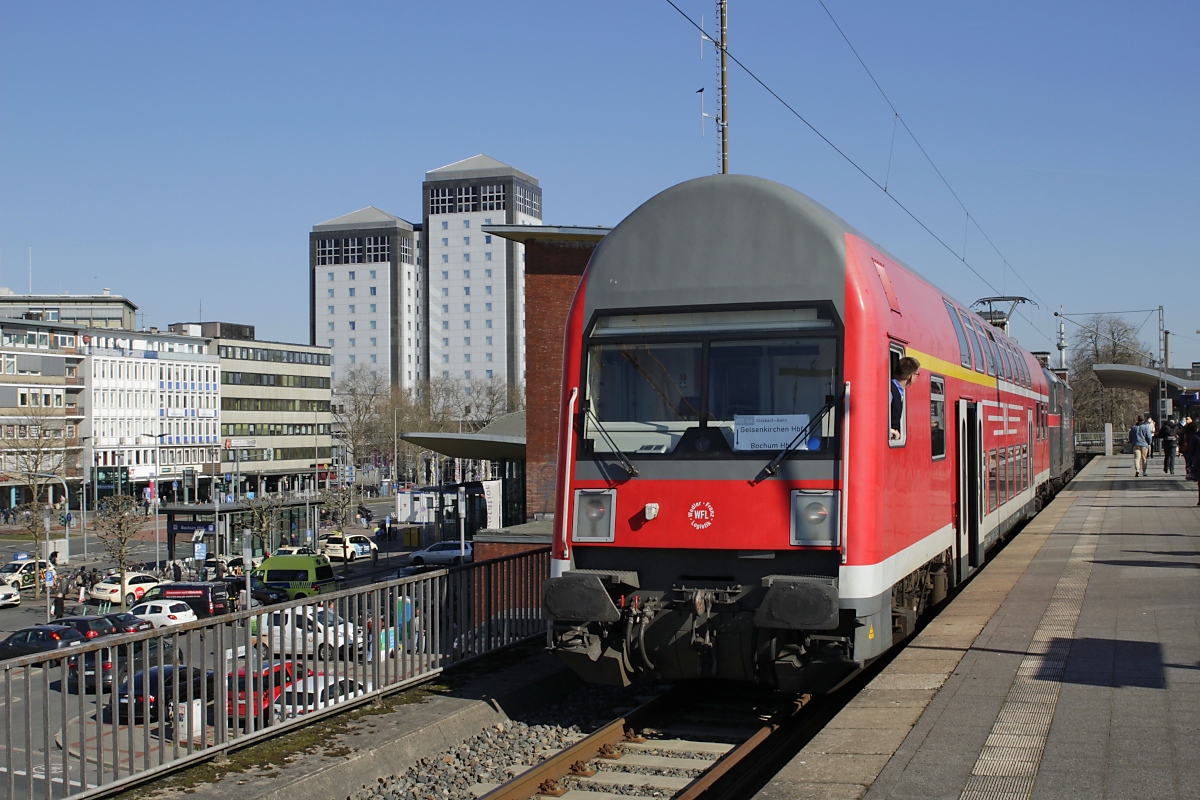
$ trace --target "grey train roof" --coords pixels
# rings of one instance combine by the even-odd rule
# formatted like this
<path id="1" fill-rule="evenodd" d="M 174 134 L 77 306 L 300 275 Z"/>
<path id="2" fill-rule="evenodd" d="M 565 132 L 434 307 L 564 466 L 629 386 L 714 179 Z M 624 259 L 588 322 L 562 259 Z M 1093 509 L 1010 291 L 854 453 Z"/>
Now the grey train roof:
<path id="1" fill-rule="evenodd" d="M 597 309 L 644 309 L 653 307 L 831 300 L 844 321 L 845 263 L 845 233 L 859 234 L 817 202 L 785 186 L 762 178 L 740 175 L 712 175 L 678 184 L 652 197 L 616 226 L 597 247 L 586 274 L 585 325 Z"/>

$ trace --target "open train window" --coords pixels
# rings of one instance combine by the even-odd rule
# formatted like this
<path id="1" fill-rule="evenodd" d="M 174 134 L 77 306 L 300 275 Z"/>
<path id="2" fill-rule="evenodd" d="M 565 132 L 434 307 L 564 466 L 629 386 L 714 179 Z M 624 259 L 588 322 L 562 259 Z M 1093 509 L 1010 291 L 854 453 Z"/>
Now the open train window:
<path id="1" fill-rule="evenodd" d="M 888 395 L 889 401 L 889 407 L 888 416 L 889 420 L 888 439 L 890 447 L 904 447 L 907 440 L 907 390 L 912 386 L 905 386 L 903 381 L 897 379 L 901 359 L 905 358 L 905 351 L 903 345 L 891 343 L 889 353 Z"/>
<path id="2" fill-rule="evenodd" d="M 949 301 L 944 299 L 944 303 L 953 326 L 958 340 L 960 352 L 960 362 L 962 366 L 970 369 L 972 365 L 971 348 L 962 324 L 955 309 Z"/>
<path id="3" fill-rule="evenodd" d="M 945 459 L 946 451 L 945 386 L 944 378 L 936 376 L 930 376 L 930 399 L 931 455 L 933 461 Z"/>

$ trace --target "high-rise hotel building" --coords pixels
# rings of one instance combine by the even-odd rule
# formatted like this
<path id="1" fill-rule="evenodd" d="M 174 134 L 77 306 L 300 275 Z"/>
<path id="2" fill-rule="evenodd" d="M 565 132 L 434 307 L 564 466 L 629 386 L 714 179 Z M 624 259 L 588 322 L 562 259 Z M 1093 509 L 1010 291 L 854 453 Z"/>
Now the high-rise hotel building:
<path id="1" fill-rule="evenodd" d="M 483 232 L 483 225 L 539 224 L 542 218 L 542 192 L 536 179 L 484 154 L 427 172 L 423 184 L 422 223 L 414 224 L 372 206 L 316 225 L 310 231 L 310 344 L 330 348 L 334 387 L 351 365 L 367 365 L 395 386 L 410 390 L 432 377 L 465 381 L 499 380 L 514 388 L 525 380 L 524 245 Z"/>
<path id="2" fill-rule="evenodd" d="M 482 231 L 484 225 L 519 224 L 540 224 L 542 217 L 542 194 L 537 179 L 483 154 L 428 171 L 423 186 L 425 263 L 428 278 L 425 309 L 428 332 L 428 376 L 468 381 L 501 379 L 511 388 L 524 383 L 525 361 L 524 246 L 517 242 L 493 236 Z"/>
<path id="3" fill-rule="evenodd" d="M 310 234 L 310 345 L 330 348 L 334 384 L 353 365 L 366 365 L 395 385 L 412 389 L 426 376 L 423 349 L 424 328 L 420 310 L 423 297 L 419 227 L 373 206 L 315 225 Z"/>

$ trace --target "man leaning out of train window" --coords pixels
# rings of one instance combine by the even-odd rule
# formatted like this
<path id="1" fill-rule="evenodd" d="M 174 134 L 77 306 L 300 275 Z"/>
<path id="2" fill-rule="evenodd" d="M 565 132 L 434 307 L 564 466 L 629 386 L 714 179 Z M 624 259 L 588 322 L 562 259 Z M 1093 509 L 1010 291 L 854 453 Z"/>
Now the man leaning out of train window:
<path id="1" fill-rule="evenodd" d="M 902 429 L 905 405 L 905 390 L 914 383 L 920 367 L 918 360 L 910 356 L 905 356 L 897 361 L 892 377 L 890 391 L 890 431 L 889 436 L 891 440 L 900 440 L 902 436 Z"/>

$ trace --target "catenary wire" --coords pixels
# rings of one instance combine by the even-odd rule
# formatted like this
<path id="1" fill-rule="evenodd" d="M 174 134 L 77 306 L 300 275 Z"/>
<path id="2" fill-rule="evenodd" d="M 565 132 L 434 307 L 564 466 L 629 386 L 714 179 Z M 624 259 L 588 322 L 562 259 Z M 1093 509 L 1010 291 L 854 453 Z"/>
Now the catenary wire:
<path id="1" fill-rule="evenodd" d="M 975 227 L 1000 258 L 1002 262 L 1043 305 L 1049 305 L 1037 293 L 1035 289 L 1020 275 L 980 225 L 977 218 L 970 212 L 897 109 L 888 96 L 823 0 L 818 0 L 832 23 L 898 120 L 904 128 L 936 174 L 967 216 L 967 220 Z"/>
<path id="2" fill-rule="evenodd" d="M 883 185 L 819 130 L 745 64 L 726 48 L 725 55 L 739 67 L 754 81 L 859 173 L 869 182 L 881 191 L 899 208 L 992 291 L 1001 294 L 999 290 L 960 254 L 894 195 L 886 190 Z M 672 0 L 664 0 L 672 8 L 700 33 L 707 36 L 702 26 L 697 23 Z M 1021 317 L 1048 342 L 1053 342 L 1053 337 L 1050 336 L 1021 311 L 1017 309 L 1017 314 Z"/>

